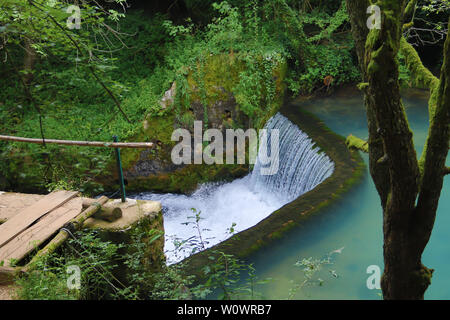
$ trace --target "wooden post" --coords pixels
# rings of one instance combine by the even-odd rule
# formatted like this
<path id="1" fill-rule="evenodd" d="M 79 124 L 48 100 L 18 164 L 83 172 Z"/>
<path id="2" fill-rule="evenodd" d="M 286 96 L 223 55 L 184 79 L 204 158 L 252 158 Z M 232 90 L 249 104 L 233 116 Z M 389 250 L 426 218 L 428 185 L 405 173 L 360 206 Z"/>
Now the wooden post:
<path id="1" fill-rule="evenodd" d="M 126 197 L 124 180 L 123 173 L 122 164 L 121 162 L 120 149 L 118 148 L 115 149 L 118 169 L 118 174 L 120 187 L 121 193 L 121 199 L 123 203 L 126 202 Z M 117 136 L 113 136 L 113 139 L 116 144 L 118 142 L 118 138 Z"/>

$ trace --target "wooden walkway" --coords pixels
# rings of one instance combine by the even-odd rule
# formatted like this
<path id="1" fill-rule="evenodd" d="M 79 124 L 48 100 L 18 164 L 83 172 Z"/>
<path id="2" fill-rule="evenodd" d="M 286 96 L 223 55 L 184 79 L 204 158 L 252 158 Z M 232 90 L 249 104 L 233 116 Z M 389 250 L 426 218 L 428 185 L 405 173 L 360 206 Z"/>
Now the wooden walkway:
<path id="1" fill-rule="evenodd" d="M 78 192 L 70 191 L 57 191 L 45 196 L 35 196 L 36 201 L 33 203 L 21 208 L 21 203 L 13 203 L 12 208 L 19 207 L 18 210 L 11 210 L 11 198 L 8 194 L 0 195 L 0 218 L 7 221 L 0 225 L 0 265 L 9 266 L 14 261 L 19 261 L 39 246 L 67 223 L 79 215 L 82 211 L 82 198 L 80 198 Z M 8 205 L 2 202 L 6 201 L 10 201 Z M 9 211 L 1 210 L 9 207 Z M 19 198 L 14 201 L 21 201 Z"/>

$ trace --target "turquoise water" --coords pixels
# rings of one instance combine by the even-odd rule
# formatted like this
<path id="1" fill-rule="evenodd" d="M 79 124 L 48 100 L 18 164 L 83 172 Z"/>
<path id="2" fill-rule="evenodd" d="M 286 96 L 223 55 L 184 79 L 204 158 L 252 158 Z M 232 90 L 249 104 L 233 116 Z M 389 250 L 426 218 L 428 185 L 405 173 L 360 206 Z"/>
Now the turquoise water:
<path id="1" fill-rule="evenodd" d="M 317 285 L 305 286 L 295 294 L 294 299 L 380 299 L 380 290 L 367 288 L 366 281 L 369 276 L 366 272 L 368 266 L 377 265 L 382 269 L 383 264 L 382 251 L 382 216 L 380 202 L 367 168 L 363 181 L 336 203 L 324 211 L 320 216 L 312 218 L 307 224 L 295 229 L 280 240 L 263 249 L 248 259 L 254 264 L 259 278 L 273 278 L 270 282 L 258 288 L 266 299 L 288 299 L 289 289 L 304 280 L 302 270 L 294 265 L 297 260 L 310 257 L 322 258 L 334 250 L 344 247 L 342 253 L 333 255 L 333 265 L 324 265 L 313 279 L 320 278 L 324 281 L 321 286 Z M 446 177 L 444 183 L 435 226 L 431 239 L 424 253 L 423 260 L 425 265 L 435 270 L 431 285 L 426 293 L 425 299 L 450 299 L 450 256 L 450 178 Z M 344 136 L 351 133 L 362 138 L 367 138 L 367 128 L 362 96 L 357 93 L 341 92 L 329 98 L 322 98 L 305 103 L 310 111 L 320 117 L 330 129 Z M 414 132 L 414 141 L 418 152 L 422 152 L 428 129 L 427 94 L 415 91 L 404 94 L 404 102 L 411 128 Z M 368 168 L 368 156 L 363 153 L 363 158 Z M 446 165 L 450 164 L 450 156 Z"/>

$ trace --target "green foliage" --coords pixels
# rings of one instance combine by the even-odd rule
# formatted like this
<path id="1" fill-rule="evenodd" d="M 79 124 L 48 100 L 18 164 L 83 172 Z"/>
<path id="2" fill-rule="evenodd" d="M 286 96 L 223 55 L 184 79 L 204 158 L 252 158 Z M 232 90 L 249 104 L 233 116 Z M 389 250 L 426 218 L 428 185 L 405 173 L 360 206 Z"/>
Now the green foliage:
<path id="1" fill-rule="evenodd" d="M 157 230 L 152 229 L 147 231 L 141 223 L 131 231 L 131 242 L 130 247 L 126 254 L 123 257 L 123 262 L 126 267 L 128 285 L 124 289 L 117 293 L 116 298 L 123 299 L 149 299 L 149 297 L 154 291 L 154 285 L 157 280 L 158 274 L 154 271 L 162 269 L 161 273 L 165 274 L 164 266 L 150 266 L 148 263 L 148 247 L 158 239 L 164 236 L 162 232 Z"/>
<path id="2" fill-rule="evenodd" d="M 359 76 L 359 72 L 355 66 L 351 54 L 351 40 L 347 40 L 349 41 L 345 46 L 345 42 L 341 45 L 317 45 L 310 49 L 310 51 L 314 57 L 306 66 L 306 72 L 300 74 L 297 81 L 290 87 L 294 92 L 311 92 L 319 86 L 325 87 L 324 80 L 327 76 L 331 76 L 334 79 L 331 85 L 340 85 L 353 82 L 357 80 Z"/>
<path id="3" fill-rule="evenodd" d="M 102 299 L 109 299 L 115 296 L 120 291 L 121 285 L 117 281 L 112 274 L 112 270 L 117 266 L 117 261 L 120 257 L 117 252 L 121 247 L 110 242 L 102 241 L 96 232 L 92 231 L 75 232 L 75 238 L 70 238 L 61 252 L 45 256 L 36 262 L 35 269 L 31 272 L 18 278 L 16 283 L 20 289 L 18 293 L 18 298 L 24 300 L 70 300 L 79 299 L 83 300 Z M 81 272 L 81 285 L 79 290 L 75 289 L 69 290 L 67 284 L 68 275 L 66 270 L 70 266 L 78 266 Z"/>
<path id="4" fill-rule="evenodd" d="M 180 123 L 181 122 L 183 126 L 184 127 L 193 130 L 194 126 L 194 123 L 195 119 L 192 113 L 190 112 L 185 112 L 185 113 L 181 115 Z"/>
<path id="5" fill-rule="evenodd" d="M 450 1 L 448 0 L 428 0 L 421 6 L 421 10 L 432 13 L 438 12 L 444 12 L 449 10 L 450 6 Z"/>
<path id="6" fill-rule="evenodd" d="M 307 258 L 303 258 L 299 260 L 295 263 L 295 266 L 301 269 L 303 276 L 303 281 L 296 282 L 292 281 L 293 287 L 289 291 L 288 299 L 291 300 L 295 298 L 299 291 L 304 290 L 308 287 L 315 286 L 322 286 L 325 284 L 325 280 L 321 278 L 337 278 L 338 276 L 335 270 L 328 268 L 334 264 L 334 255 L 341 253 L 344 248 L 341 248 L 328 253 L 325 257 L 321 258 L 315 258 L 311 257 Z M 323 269 L 328 266 L 326 274 Z"/>
<path id="7" fill-rule="evenodd" d="M 164 36 L 161 16 L 156 16 L 149 24 L 144 24 L 141 15 L 127 15 L 127 22 L 121 30 L 125 36 L 122 40 L 129 48 L 116 54 L 117 60 L 105 58 L 101 65 L 94 66 L 102 77 L 103 81 L 119 99 L 123 99 L 122 105 L 133 122 L 129 124 L 116 110 L 114 104 L 98 82 L 87 71 L 88 66 L 78 61 L 74 63 L 70 62 L 72 52 L 76 55 L 76 50 L 56 56 L 52 54 L 44 59 L 39 58 L 33 75 L 32 94 L 40 107 L 42 116 L 45 136 L 49 138 L 76 140 L 89 140 L 112 141 L 112 135 L 118 135 L 122 141 L 136 134 L 140 128 L 135 124 L 140 122 L 147 112 L 155 108 L 163 90 L 168 83 L 164 70 L 152 74 L 152 67 L 156 67 L 161 55 L 161 49 L 148 45 L 148 40 L 160 41 Z M 110 167 L 114 162 L 112 151 L 108 148 L 94 148 L 60 147 L 52 145 L 43 146 L 14 143 L 2 143 L 0 167 L 1 173 L 10 184 L 4 188 L 33 191 L 51 190 L 61 187 L 70 187 L 92 195 L 103 192 L 103 186 L 93 181 L 99 176 L 109 174 Z M 18 77 L 15 73 L 12 78 L 4 76 L 0 77 L 0 84 L 5 90 L 0 90 L 0 99 L 1 133 L 29 137 L 40 137 L 39 114 L 33 109 L 32 104 L 24 93 Z M 19 51 L 15 44 L 11 44 L 9 51 L 15 55 L 9 59 L 21 59 Z M 5 75 L 10 71 L 10 66 L 2 64 L 0 72 Z M 153 77 L 151 83 L 141 80 L 151 73 Z M 131 38 L 127 35 L 135 33 L 140 29 L 139 36 Z M 51 48 L 61 46 L 57 43 Z"/>
<path id="8" fill-rule="evenodd" d="M 236 100 L 239 105 L 241 110 L 252 119 L 261 119 L 267 111 L 271 109 L 271 105 L 275 102 L 276 84 L 274 80 L 274 76 L 275 70 L 283 64 L 283 59 L 282 54 L 275 52 L 258 52 L 255 54 L 250 54 L 245 57 L 246 70 L 239 75 L 240 81 L 234 90 Z"/>
<path id="9" fill-rule="evenodd" d="M 256 275 L 256 271 L 253 264 L 248 264 L 240 260 L 234 256 L 220 251 L 212 251 L 210 257 L 209 255 L 210 264 L 204 266 L 202 271 L 206 278 L 205 282 L 199 286 L 208 292 L 215 292 L 218 300 L 255 299 L 259 299 L 263 296 L 256 290 L 258 286 L 268 283 L 272 279 L 259 280 Z"/>
<path id="10" fill-rule="evenodd" d="M 72 291 L 67 288 L 66 279 L 67 275 L 63 271 L 63 267 L 51 267 L 50 269 L 44 261 L 40 261 L 38 265 L 38 270 L 16 280 L 16 283 L 19 289 L 16 293 L 16 298 L 22 300 L 74 300 L 78 299 L 78 294 L 76 291 Z"/>
<path id="11" fill-rule="evenodd" d="M 244 63 L 238 74 L 238 82 L 227 88 L 236 98 L 241 111 L 255 121 L 269 110 L 275 97 L 276 85 L 274 76 L 278 67 L 284 63 L 287 54 L 282 45 L 276 38 L 269 36 L 263 26 L 263 21 L 260 16 L 262 8 L 255 0 L 246 4 L 242 11 L 225 1 L 220 3 L 214 3 L 212 7 L 218 13 L 204 30 L 193 29 L 191 25 L 187 27 L 174 25 L 169 21 L 164 24 L 169 35 L 174 37 L 170 52 L 175 54 L 166 57 L 168 66 L 177 76 L 175 80 L 177 84 L 177 98 L 174 104 L 179 116 L 188 108 L 194 95 L 201 102 L 204 108 L 204 119 L 205 127 L 208 123 L 208 107 L 214 98 L 211 92 L 211 83 L 205 83 L 205 68 L 210 62 L 210 56 L 227 54 L 230 61 L 237 60 Z M 185 81 L 184 75 L 192 74 L 196 87 Z"/>
<path id="12" fill-rule="evenodd" d="M 348 22 L 348 17 L 346 9 L 345 1 L 341 1 L 339 9 L 332 14 L 320 9 L 320 7 L 313 9 L 309 13 L 303 12 L 298 18 L 298 28 L 306 31 L 306 37 L 302 45 L 305 47 L 303 56 L 301 61 L 295 61 L 295 67 L 291 72 L 288 81 L 289 87 L 295 94 L 304 93 L 310 93 L 314 90 L 319 88 L 330 87 L 323 83 L 326 77 L 331 77 L 332 80 L 331 85 L 340 85 L 347 83 L 356 81 L 359 77 L 359 72 L 355 62 L 352 51 L 354 47 L 353 41 L 346 23 Z"/>
<path id="13" fill-rule="evenodd" d="M 192 298 L 201 299 L 206 297 L 209 291 L 203 288 L 197 286 L 193 286 L 194 280 L 194 276 L 185 275 L 184 266 L 183 263 L 164 267 L 162 272 L 154 275 L 153 279 L 155 284 L 150 294 L 149 298 L 153 300 L 191 300 Z"/>
<path id="14" fill-rule="evenodd" d="M 149 18 L 138 12 L 128 12 L 124 18 L 120 13 L 106 12 L 86 5 L 81 7 L 83 17 L 81 30 L 62 30 L 48 17 L 53 15 L 58 23 L 64 23 L 68 16 L 63 9 L 65 2 L 56 0 L 46 13 L 34 7 L 25 7 L 25 1 L 13 1 L 14 5 L 3 11 L 0 17 L 0 32 L 6 36 L 9 61 L 0 66 L 0 119 L 2 124 L 0 133 L 34 138 L 41 136 L 39 123 L 42 118 L 45 137 L 58 139 L 111 141 L 111 135 L 118 135 L 121 141 L 156 138 L 147 132 L 143 132 L 141 124 L 144 119 L 152 119 L 152 123 L 166 123 L 166 119 L 174 114 L 177 123 L 190 127 L 194 118 L 190 109 L 192 101 L 200 101 L 203 106 L 204 124 L 208 125 L 209 108 L 222 94 L 214 88 L 219 84 L 235 97 L 240 111 L 249 117 L 251 126 L 260 127 L 282 102 L 282 94 L 286 85 L 296 94 L 304 94 L 323 88 L 324 77 L 332 77 L 331 86 L 353 81 L 359 76 L 351 53 L 353 46 L 350 35 L 343 1 L 334 0 L 325 5 L 320 1 L 305 1 L 301 3 L 286 0 L 252 1 L 244 2 L 231 0 L 216 3 L 190 2 L 195 8 L 210 8 L 208 20 L 203 26 L 188 18 L 180 25 L 168 20 L 166 15 L 156 14 Z M 86 152 L 76 147 L 61 148 L 2 142 L 0 158 L 1 189 L 41 191 L 64 187 L 78 189 L 92 195 L 115 188 L 98 184 L 101 177 L 110 176 L 115 165 L 112 150 L 100 148 Z M 23 43 L 27 38 L 34 39 L 32 43 L 38 53 L 30 91 L 41 112 L 36 111 L 22 86 L 19 73 L 11 73 L 13 64 L 20 69 L 24 58 Z M 176 95 L 172 107 L 163 108 L 160 103 L 162 97 L 175 81 L 177 86 Z M 103 87 L 92 74 L 91 68 L 116 97 L 131 123 L 125 119 Z M 82 47 L 79 51 L 66 35 L 70 35 Z M 4 22 L 17 15 L 15 23 Z M 33 25 L 46 31 L 41 33 L 33 29 Z M 27 19 L 34 21 L 30 26 L 23 22 Z M 107 31 L 107 41 L 100 36 Z M 228 76 L 220 78 L 224 69 Z M 154 126 L 147 131 L 158 132 Z"/>

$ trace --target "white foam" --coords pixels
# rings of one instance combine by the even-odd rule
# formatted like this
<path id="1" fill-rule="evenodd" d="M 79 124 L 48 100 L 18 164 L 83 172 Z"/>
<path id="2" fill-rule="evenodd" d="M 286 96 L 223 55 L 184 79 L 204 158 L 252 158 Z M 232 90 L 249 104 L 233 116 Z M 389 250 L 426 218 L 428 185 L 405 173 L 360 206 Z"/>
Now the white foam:
<path id="1" fill-rule="evenodd" d="M 169 264 L 177 262 L 192 254 L 193 247 L 186 243 L 181 250 L 175 250 L 174 240 L 199 239 L 197 227 L 193 223 L 186 225 L 182 223 L 195 221 L 195 214 L 191 208 L 201 212 L 199 226 L 206 249 L 229 238 L 231 234 L 226 230 L 236 223 L 235 232 L 240 232 L 253 226 L 287 203 L 304 193 L 312 189 L 331 175 L 334 169 L 334 164 L 324 153 L 319 154 L 314 147 L 314 143 L 296 126 L 282 115 L 278 114 L 268 121 L 266 128 L 270 129 L 275 128 L 280 130 L 280 167 L 278 173 L 272 176 L 261 176 L 258 171 L 260 165 L 256 162 L 254 171 L 246 177 L 222 184 L 204 184 L 191 196 L 171 194 L 164 194 L 142 193 L 136 196 L 140 199 L 160 201 L 164 209 L 165 249 L 167 259 Z"/>

